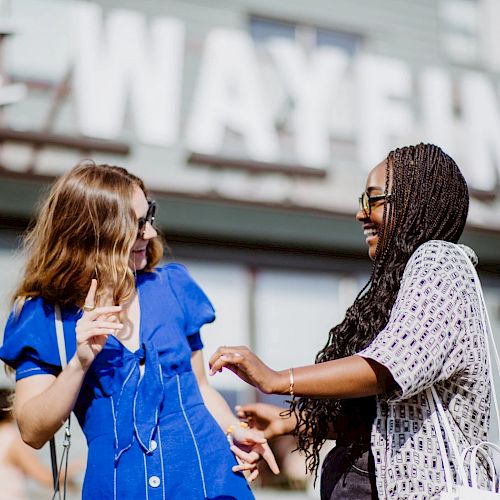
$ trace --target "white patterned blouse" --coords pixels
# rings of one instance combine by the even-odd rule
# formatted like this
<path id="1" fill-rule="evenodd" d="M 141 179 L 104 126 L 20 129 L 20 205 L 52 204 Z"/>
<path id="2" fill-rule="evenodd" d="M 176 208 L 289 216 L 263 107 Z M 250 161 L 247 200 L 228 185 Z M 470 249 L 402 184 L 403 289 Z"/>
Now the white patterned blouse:
<path id="1" fill-rule="evenodd" d="M 482 324 L 479 307 L 480 302 L 475 287 L 471 266 L 455 244 L 434 240 L 420 246 L 407 263 L 399 292 L 387 325 L 367 348 L 357 354 L 372 359 L 389 369 L 399 388 L 395 393 L 377 398 L 377 416 L 372 430 L 371 445 L 375 461 L 379 499 L 437 499 L 445 484 L 444 471 L 424 389 L 434 385 L 441 399 L 460 449 L 486 439 L 489 424 L 490 402 L 490 387 L 488 370 L 486 326 Z M 470 248 L 462 246 L 476 265 L 478 259 Z"/>

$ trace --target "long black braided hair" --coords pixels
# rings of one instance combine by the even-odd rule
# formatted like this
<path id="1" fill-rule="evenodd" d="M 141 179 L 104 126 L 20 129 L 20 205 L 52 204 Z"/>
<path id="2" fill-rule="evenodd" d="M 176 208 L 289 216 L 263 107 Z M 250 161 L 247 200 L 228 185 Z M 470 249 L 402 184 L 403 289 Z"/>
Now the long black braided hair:
<path id="1" fill-rule="evenodd" d="M 416 146 L 403 147 L 390 152 L 386 160 L 385 192 L 392 195 L 385 205 L 371 277 L 348 310 L 343 321 L 331 329 L 325 347 L 317 354 L 316 363 L 350 356 L 368 346 L 387 323 L 400 287 L 400 282 L 406 265 L 413 252 L 423 243 L 433 239 L 457 242 L 463 231 L 468 211 L 469 201 L 467 184 L 454 160 L 435 145 L 421 143 Z M 305 453 L 307 466 L 310 472 L 316 474 L 319 463 L 319 451 L 326 440 L 331 426 L 338 434 L 340 439 L 369 446 L 370 426 L 375 416 L 375 397 L 344 400 L 303 398 L 292 401 L 290 410 L 295 412 L 298 422 L 295 433 L 298 439 L 298 448 Z"/>

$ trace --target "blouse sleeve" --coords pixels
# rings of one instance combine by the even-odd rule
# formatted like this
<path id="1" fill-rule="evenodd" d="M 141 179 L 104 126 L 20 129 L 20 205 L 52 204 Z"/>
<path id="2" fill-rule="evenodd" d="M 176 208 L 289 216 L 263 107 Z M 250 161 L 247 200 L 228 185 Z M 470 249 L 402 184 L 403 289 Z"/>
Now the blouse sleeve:
<path id="1" fill-rule="evenodd" d="M 13 310 L 9 317 L 5 328 L 3 344 L 0 348 L 0 359 L 16 370 L 16 380 L 39 374 L 48 374 L 57 375 L 61 370 L 56 338 L 53 307 L 45 303 L 42 298 L 36 298 L 26 301 L 20 311 Z"/>
<path id="2" fill-rule="evenodd" d="M 426 244 L 419 248 L 409 261 L 402 280 L 400 290 L 386 326 L 368 347 L 358 353 L 361 357 L 373 359 L 388 369 L 400 388 L 389 399 L 393 401 L 403 400 L 415 395 L 437 382 L 444 381 L 465 368 L 465 344 L 463 322 L 464 315 L 462 297 L 455 277 L 436 256 L 435 248 Z"/>
<path id="3" fill-rule="evenodd" d="M 166 266 L 170 283 L 173 291 L 183 311 L 185 319 L 185 332 L 192 351 L 201 350 L 203 346 L 200 334 L 200 330 L 202 326 L 215 320 L 215 311 L 210 301 L 203 291 L 190 275 L 185 266 L 177 263 L 171 263 Z"/>

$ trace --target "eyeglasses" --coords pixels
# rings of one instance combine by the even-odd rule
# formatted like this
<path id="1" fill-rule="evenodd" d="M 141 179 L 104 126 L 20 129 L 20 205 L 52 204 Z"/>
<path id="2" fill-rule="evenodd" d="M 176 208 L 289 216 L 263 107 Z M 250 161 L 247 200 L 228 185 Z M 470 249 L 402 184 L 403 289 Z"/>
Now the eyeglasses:
<path id="1" fill-rule="evenodd" d="M 372 206 L 377 202 L 382 200 L 386 200 L 386 201 L 390 199 L 392 195 L 391 193 L 386 193 L 379 195 L 369 195 L 366 191 L 361 194 L 359 198 L 359 207 L 364 213 L 367 218 L 371 215 Z"/>
<path id="2" fill-rule="evenodd" d="M 148 200 L 148 210 L 145 217 L 138 218 L 138 229 L 137 238 L 139 239 L 144 237 L 146 226 L 149 221 L 152 226 L 155 220 L 156 204 L 155 200 Z"/>

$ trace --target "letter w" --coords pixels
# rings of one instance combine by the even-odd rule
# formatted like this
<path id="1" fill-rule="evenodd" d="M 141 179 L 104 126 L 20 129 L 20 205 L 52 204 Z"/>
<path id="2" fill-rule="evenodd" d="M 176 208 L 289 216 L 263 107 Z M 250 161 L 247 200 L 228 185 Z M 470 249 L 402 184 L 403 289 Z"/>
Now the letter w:
<path id="1" fill-rule="evenodd" d="M 74 8 L 75 63 L 74 74 L 74 85 L 78 124 L 81 132 L 86 135 L 110 139 L 118 137 L 124 127 L 128 101 L 137 136 L 141 142 L 166 146 L 178 140 L 179 130 L 182 68 L 184 51 L 184 26 L 179 20 L 168 18 L 157 18 L 151 21 L 148 29 L 145 18 L 142 14 L 126 10 L 113 10 L 104 24 L 102 20 L 102 9 L 97 5 L 80 2 Z"/>

